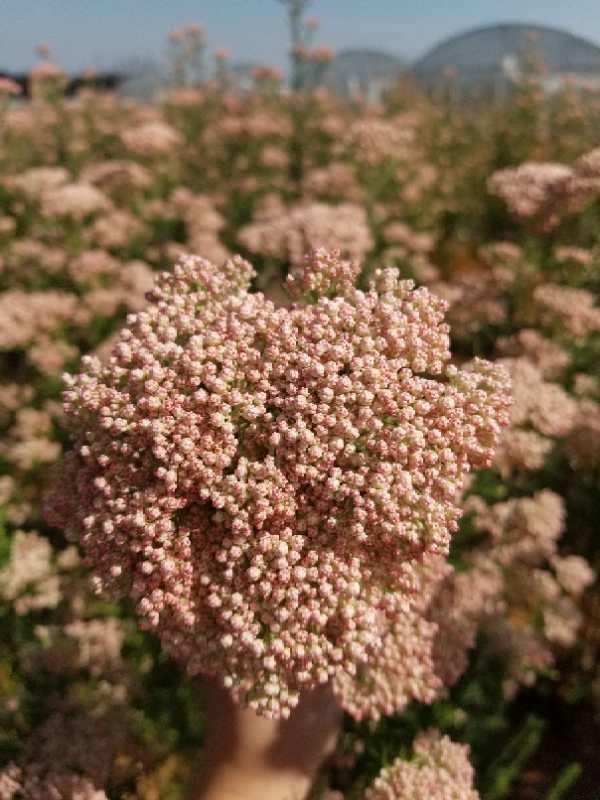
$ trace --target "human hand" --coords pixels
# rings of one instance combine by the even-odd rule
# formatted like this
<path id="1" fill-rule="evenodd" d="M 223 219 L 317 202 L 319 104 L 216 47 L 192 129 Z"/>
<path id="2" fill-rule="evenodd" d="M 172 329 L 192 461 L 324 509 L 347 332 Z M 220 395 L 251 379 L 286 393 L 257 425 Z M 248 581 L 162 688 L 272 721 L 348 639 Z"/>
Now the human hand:
<path id="1" fill-rule="evenodd" d="M 227 692 L 213 681 L 207 681 L 205 685 L 207 726 L 200 773 L 193 800 L 302 800 L 307 794 L 321 764 L 333 750 L 341 727 L 342 713 L 329 687 L 319 687 L 303 695 L 298 706 L 287 720 L 270 720 L 256 715 L 252 710 L 241 708 L 235 704 Z"/>

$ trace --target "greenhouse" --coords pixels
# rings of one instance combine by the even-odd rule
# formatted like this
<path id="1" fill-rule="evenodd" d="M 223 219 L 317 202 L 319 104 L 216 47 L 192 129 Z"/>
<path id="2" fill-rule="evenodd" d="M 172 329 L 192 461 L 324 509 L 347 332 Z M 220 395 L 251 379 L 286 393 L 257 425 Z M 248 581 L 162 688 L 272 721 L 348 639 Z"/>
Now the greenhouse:
<path id="1" fill-rule="evenodd" d="M 467 31 L 445 40 L 430 50 L 413 65 L 414 72 L 420 83 L 431 89 L 451 78 L 459 88 L 466 91 L 483 89 L 501 90 L 519 81 L 523 72 L 523 60 L 525 56 L 537 57 L 544 66 L 546 87 L 551 90 L 567 80 L 582 87 L 593 88 L 600 86 L 600 47 L 583 38 L 564 31 L 539 25 L 501 24 Z"/>

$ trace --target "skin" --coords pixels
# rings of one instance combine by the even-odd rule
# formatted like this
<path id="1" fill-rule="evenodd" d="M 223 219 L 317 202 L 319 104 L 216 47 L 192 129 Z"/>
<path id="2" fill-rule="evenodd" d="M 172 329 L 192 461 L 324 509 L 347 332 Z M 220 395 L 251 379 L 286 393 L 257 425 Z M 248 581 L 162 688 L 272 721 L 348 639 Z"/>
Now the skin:
<path id="1" fill-rule="evenodd" d="M 288 720 L 275 721 L 260 717 L 250 710 L 235 705 L 226 691 L 213 682 L 206 682 L 206 709 L 207 721 L 206 736 L 198 779 L 190 800 L 291 800 L 301 800 L 306 797 L 323 762 L 332 752 L 342 723 L 342 713 L 337 705 L 329 687 L 320 687 L 304 695 Z"/>

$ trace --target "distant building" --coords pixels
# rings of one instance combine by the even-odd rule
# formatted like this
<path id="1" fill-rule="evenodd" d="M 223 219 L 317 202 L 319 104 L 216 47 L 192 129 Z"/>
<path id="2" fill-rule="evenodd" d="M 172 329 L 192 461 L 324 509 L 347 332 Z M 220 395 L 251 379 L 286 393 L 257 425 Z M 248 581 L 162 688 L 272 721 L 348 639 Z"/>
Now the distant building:
<path id="1" fill-rule="evenodd" d="M 544 83 L 548 91 L 556 91 L 567 81 L 582 88 L 600 89 L 600 47 L 586 39 L 561 30 L 538 25 L 516 24 L 501 24 L 472 30 L 453 36 L 434 47 L 412 65 L 412 70 L 419 83 L 430 89 L 442 85 L 450 79 L 459 91 L 466 93 L 502 93 L 521 79 L 523 55 L 532 50 L 541 57 L 545 68 Z"/>
<path id="2" fill-rule="evenodd" d="M 120 86 L 125 79 L 123 74 L 119 73 L 96 73 L 89 75 L 74 75 L 68 78 L 65 88 L 65 95 L 72 96 L 85 87 L 103 90 L 114 90 Z M 30 79 L 28 74 L 21 73 L 16 74 L 0 70 L 0 78 L 8 78 L 12 80 L 21 87 L 21 98 L 28 98 L 30 95 Z"/>
<path id="3" fill-rule="evenodd" d="M 482 27 L 457 34 L 439 43 L 411 65 L 400 57 L 377 49 L 357 48 L 340 51 L 327 66 L 315 65 L 313 74 L 307 68 L 306 81 L 307 86 L 321 85 L 346 98 L 362 98 L 372 102 L 380 100 L 383 93 L 403 75 L 413 78 L 422 86 L 430 90 L 450 83 L 462 96 L 502 96 L 522 80 L 523 74 L 523 58 L 530 51 L 538 55 L 546 68 L 541 82 L 549 93 L 557 91 L 567 83 L 582 89 L 600 92 L 600 46 L 582 37 L 543 25 L 508 23 Z M 70 77 L 66 94 L 74 94 L 85 84 L 107 89 L 117 89 L 121 94 L 148 101 L 169 84 L 164 64 L 148 59 L 131 58 L 111 72 L 99 73 L 92 79 L 81 76 Z M 242 91 L 251 90 L 255 84 L 253 74 L 262 64 L 248 61 L 227 64 L 228 85 Z M 15 79 L 23 88 L 23 98 L 28 96 L 28 79 L 26 75 L 11 75 L 0 70 L 0 74 Z"/>
<path id="4" fill-rule="evenodd" d="M 320 82 L 337 93 L 350 98 L 361 96 L 372 101 L 378 100 L 383 92 L 406 70 L 405 62 L 393 55 L 375 50 L 365 49 L 348 49 L 337 54 L 328 66 L 323 75 Z"/>

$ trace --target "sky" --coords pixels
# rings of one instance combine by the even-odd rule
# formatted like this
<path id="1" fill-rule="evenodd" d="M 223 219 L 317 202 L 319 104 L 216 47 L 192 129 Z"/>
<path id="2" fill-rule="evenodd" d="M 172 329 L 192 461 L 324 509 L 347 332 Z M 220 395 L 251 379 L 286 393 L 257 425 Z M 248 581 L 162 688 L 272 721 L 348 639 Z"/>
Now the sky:
<path id="1" fill-rule="evenodd" d="M 161 60 L 165 54 L 165 36 L 172 29 L 190 22 L 199 22 L 206 28 L 210 49 L 225 47 L 232 52 L 234 60 L 247 60 L 282 65 L 286 63 L 287 37 L 284 9 L 277 0 L 0 0 L 0 69 L 23 70 L 34 64 L 33 47 L 40 42 L 48 42 L 57 61 L 70 71 L 90 66 L 107 69 L 120 66 L 135 58 Z M 349 47 L 375 47 L 412 60 L 443 39 L 468 28 L 501 22 L 537 23 L 563 28 L 600 43 L 600 0 L 437 0 L 312 0 L 308 12 L 320 19 L 319 42 L 339 50 Z"/>

